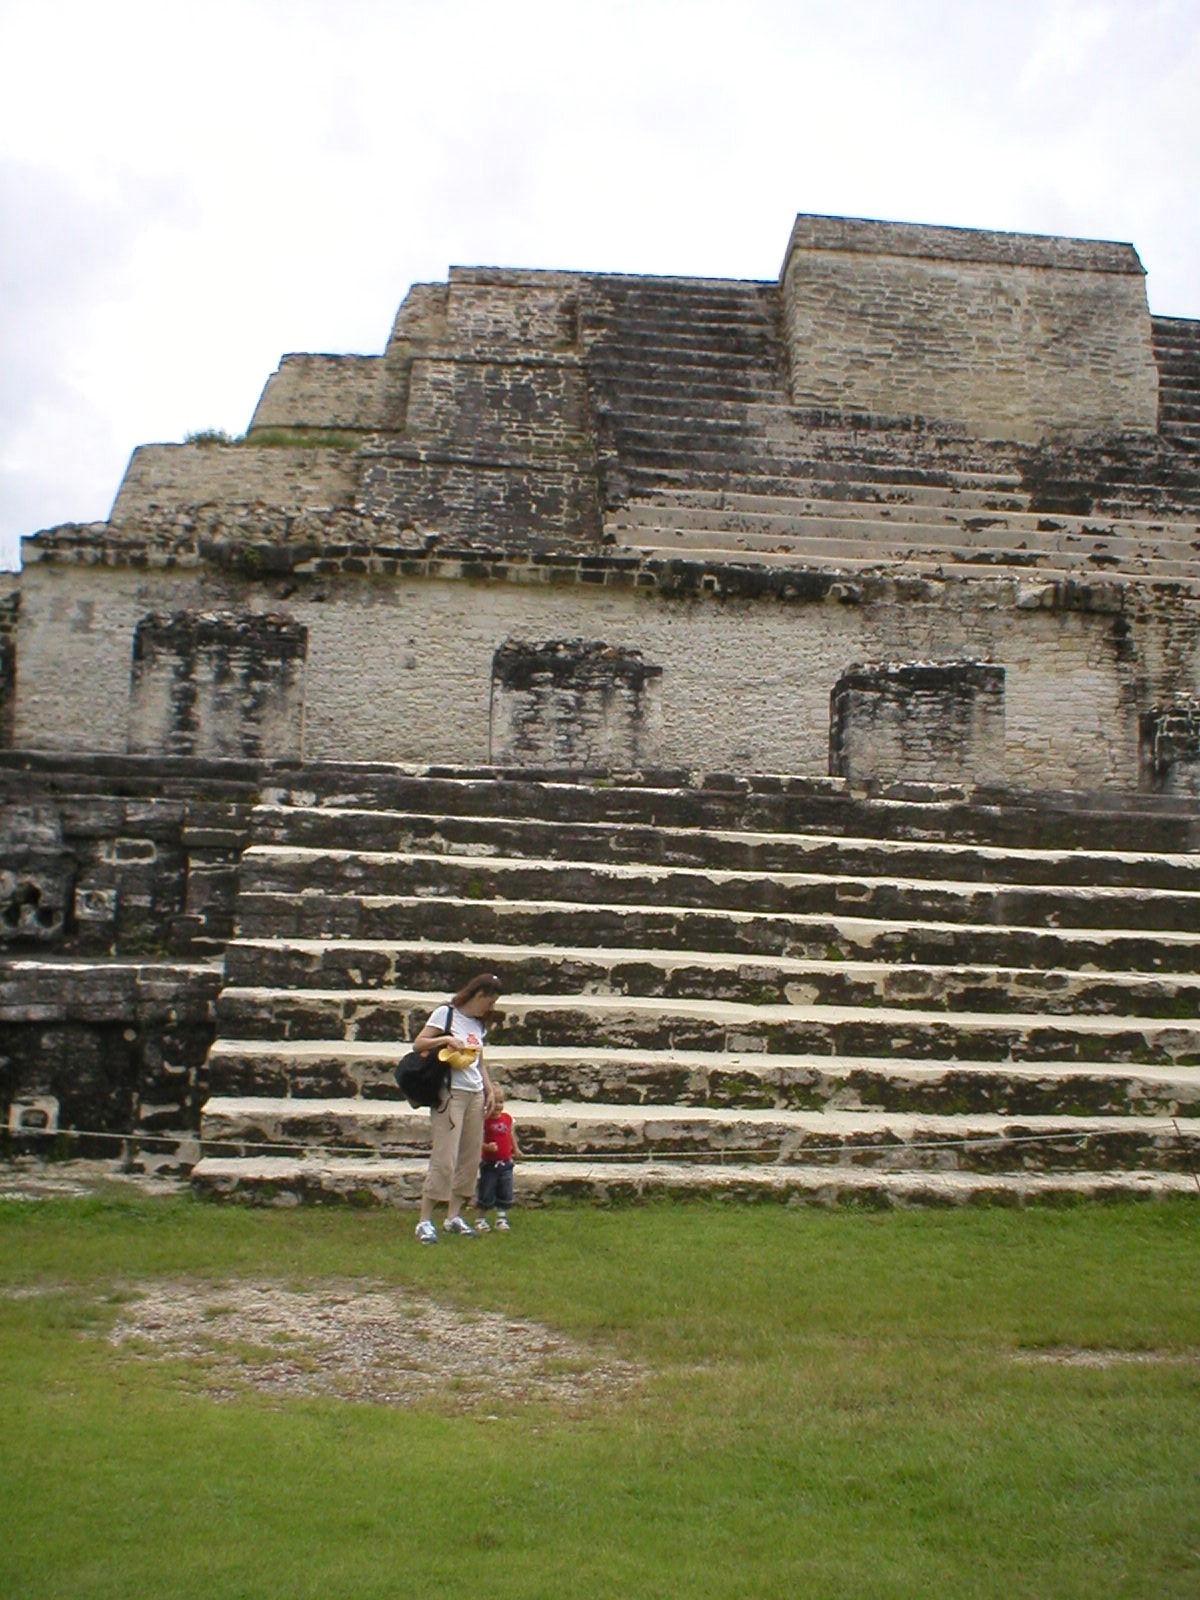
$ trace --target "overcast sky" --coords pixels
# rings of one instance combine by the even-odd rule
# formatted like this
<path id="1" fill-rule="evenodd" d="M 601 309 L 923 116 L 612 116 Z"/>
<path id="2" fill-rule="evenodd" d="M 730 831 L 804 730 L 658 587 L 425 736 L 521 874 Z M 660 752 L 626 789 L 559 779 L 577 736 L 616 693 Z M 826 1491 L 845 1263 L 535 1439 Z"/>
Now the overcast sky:
<path id="1" fill-rule="evenodd" d="M 1200 0 L 588 0 L 151 0 L 0 0 L 0 565 L 17 566 L 20 536 L 61 522 L 105 519 L 134 446 L 208 427 L 243 432 L 267 377 L 286 351 L 379 353 L 409 284 L 444 278 L 451 263 L 761 278 L 775 277 L 797 211 L 1130 240 L 1140 251 L 1152 312 L 1200 318 Z"/>

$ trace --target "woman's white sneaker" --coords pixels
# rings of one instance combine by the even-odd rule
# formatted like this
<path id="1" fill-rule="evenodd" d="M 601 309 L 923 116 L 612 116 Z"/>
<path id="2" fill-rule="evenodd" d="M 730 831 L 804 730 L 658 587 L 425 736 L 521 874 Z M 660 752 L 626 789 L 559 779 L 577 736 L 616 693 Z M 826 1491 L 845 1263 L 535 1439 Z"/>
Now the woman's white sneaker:
<path id="1" fill-rule="evenodd" d="M 448 1234 L 454 1234 L 464 1237 L 475 1237 L 475 1229 L 461 1216 L 446 1219 L 443 1230 Z"/>
<path id="2" fill-rule="evenodd" d="M 415 1235 L 417 1242 L 424 1244 L 436 1244 L 438 1240 L 437 1229 L 431 1220 L 420 1221 L 416 1226 Z"/>

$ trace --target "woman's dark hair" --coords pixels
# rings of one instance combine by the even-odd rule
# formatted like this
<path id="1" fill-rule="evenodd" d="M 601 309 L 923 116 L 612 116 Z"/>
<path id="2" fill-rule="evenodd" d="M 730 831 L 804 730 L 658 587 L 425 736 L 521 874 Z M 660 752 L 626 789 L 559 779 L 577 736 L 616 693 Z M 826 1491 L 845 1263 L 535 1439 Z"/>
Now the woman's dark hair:
<path id="1" fill-rule="evenodd" d="M 498 976 L 491 972 L 482 972 L 470 979 L 453 998 L 453 1005 L 460 1009 L 479 993 L 488 992 L 499 996 L 503 991 L 502 982 Z"/>

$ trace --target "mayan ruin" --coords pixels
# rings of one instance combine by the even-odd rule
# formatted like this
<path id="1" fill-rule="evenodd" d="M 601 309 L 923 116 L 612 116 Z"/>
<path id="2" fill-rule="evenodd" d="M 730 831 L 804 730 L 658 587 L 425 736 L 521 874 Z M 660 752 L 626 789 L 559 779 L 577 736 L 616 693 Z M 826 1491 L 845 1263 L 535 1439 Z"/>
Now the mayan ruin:
<path id="1" fill-rule="evenodd" d="M 461 266 L 407 291 L 381 353 L 283 355 L 243 435 L 137 447 L 106 522 L 32 531 L 19 574 L 0 574 L 0 782 L 2 786 L 0 1108 L 10 1150 L 114 1148 L 219 1196 L 413 1201 L 421 1184 L 426 1117 L 400 1100 L 390 1072 L 430 1009 L 481 965 L 504 974 L 503 1018 L 488 1055 L 520 1119 L 527 1197 L 698 1192 L 891 1203 L 1196 1190 L 1200 1110 L 1200 322 L 1152 315 L 1132 244 L 800 214 L 761 282 Z"/>

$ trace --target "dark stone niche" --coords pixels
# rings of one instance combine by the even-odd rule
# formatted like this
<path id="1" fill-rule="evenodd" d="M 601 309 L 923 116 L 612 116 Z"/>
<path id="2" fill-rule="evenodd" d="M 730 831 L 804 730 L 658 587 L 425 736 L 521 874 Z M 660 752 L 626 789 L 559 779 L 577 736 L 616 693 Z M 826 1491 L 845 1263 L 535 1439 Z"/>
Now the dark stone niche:
<path id="1" fill-rule="evenodd" d="M 1141 787 L 1155 791 L 1200 798 L 1200 699 L 1188 699 L 1155 707 L 1140 717 L 1139 744 Z"/>
<path id="2" fill-rule="evenodd" d="M 494 653 L 492 676 L 490 727 L 490 760 L 501 765 L 558 765 L 603 768 L 633 766 L 657 761 L 661 742 L 660 667 L 646 662 L 639 650 L 593 641 L 574 639 L 536 642 L 508 640 Z"/>
<path id="3" fill-rule="evenodd" d="M 304 674 L 308 629 L 288 617 L 256 613 L 241 614 L 180 612 L 166 616 L 150 615 L 140 621 L 134 637 L 128 746 L 130 753 L 241 758 L 302 758 Z"/>
<path id="4" fill-rule="evenodd" d="M 0 807 L 0 947 L 42 946 L 60 944 L 68 927 L 78 863 L 72 853 L 65 849 L 57 810 L 49 805 L 14 802 Z"/>
<path id="5" fill-rule="evenodd" d="M 1004 779 L 1005 739 L 1005 668 L 980 661 L 959 660 L 942 662 L 894 662 L 851 666 L 836 684 L 831 694 L 830 774 L 857 781 L 998 782 Z"/>

